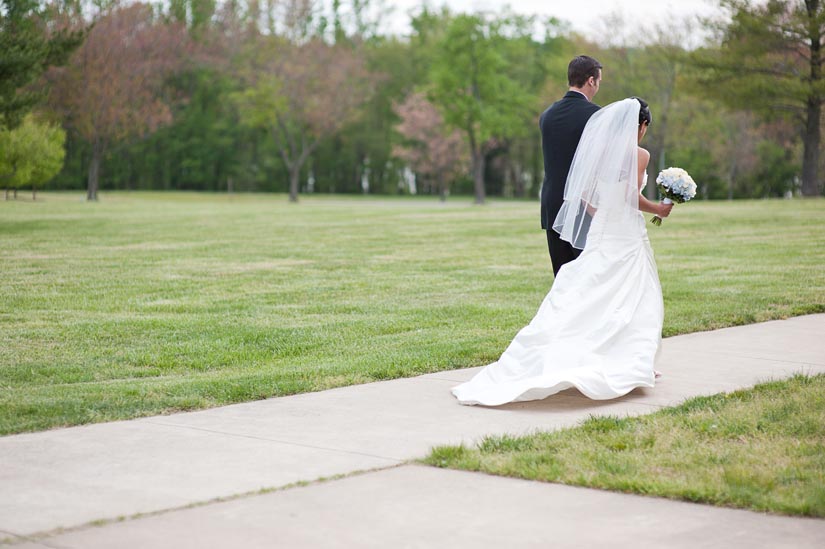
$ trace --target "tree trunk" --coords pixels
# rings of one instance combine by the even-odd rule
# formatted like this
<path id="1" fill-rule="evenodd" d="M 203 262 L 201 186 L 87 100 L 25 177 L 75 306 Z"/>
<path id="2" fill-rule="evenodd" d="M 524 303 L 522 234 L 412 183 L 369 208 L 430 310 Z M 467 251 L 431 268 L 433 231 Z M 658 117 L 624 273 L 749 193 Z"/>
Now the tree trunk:
<path id="1" fill-rule="evenodd" d="M 728 200 L 733 200 L 734 194 L 734 182 L 736 177 L 737 167 L 737 154 L 731 154 L 731 163 L 729 168 L 728 177 Z"/>
<path id="2" fill-rule="evenodd" d="M 98 199 L 99 180 L 100 166 L 102 159 L 103 148 L 101 144 L 96 142 L 93 146 L 92 157 L 89 167 L 87 187 L 87 200 L 92 201 L 97 201 Z"/>
<path id="3" fill-rule="evenodd" d="M 9 189 L 7 186 L 5 189 L 5 200 L 8 201 L 9 199 Z"/>
<path id="4" fill-rule="evenodd" d="M 32 197 L 33 201 L 36 201 L 36 188 L 33 184 L 32 189 Z"/>
<path id="5" fill-rule="evenodd" d="M 485 158 L 483 152 L 480 150 L 472 150 L 472 169 L 474 185 L 475 203 L 478 204 L 485 204 L 485 199 L 484 174 L 485 168 Z"/>
<path id="6" fill-rule="evenodd" d="M 14 188 L 13 191 L 13 196 L 14 200 L 17 200 L 17 193 L 18 189 L 16 188 Z"/>
<path id="7" fill-rule="evenodd" d="M 540 151 L 542 151 L 542 145 L 539 132 L 534 132 L 534 144 L 531 148 L 533 152 L 531 189 L 536 189 L 537 193 L 536 196 L 540 199 L 541 188 L 543 181 L 543 169 L 543 163 L 541 158 L 540 160 Z"/>
<path id="8" fill-rule="evenodd" d="M 804 147 L 802 177 L 802 196 L 816 196 L 819 194 L 818 189 L 818 177 L 819 149 L 821 138 L 821 129 L 820 124 L 821 110 L 821 106 L 818 100 L 810 99 L 807 108 L 807 116 L 805 133 L 803 139 Z"/>
<path id="9" fill-rule="evenodd" d="M 648 176 L 649 180 L 644 192 L 645 196 L 649 199 L 655 201 L 658 197 L 658 188 L 655 181 L 659 173 L 666 168 L 666 160 L 665 139 L 667 128 L 667 118 L 664 114 L 657 125 L 656 132 L 657 137 L 652 147 L 654 154 L 651 155 L 651 162 L 648 167 Z"/>
<path id="10" fill-rule="evenodd" d="M 515 196 L 518 198 L 524 198 L 526 195 L 526 187 L 523 174 L 519 164 L 518 168 L 515 164 L 511 164 L 512 176 L 513 174 L 515 189 Z"/>
<path id="11" fill-rule="evenodd" d="M 806 113 L 807 117 L 803 143 L 804 144 L 802 178 L 802 196 L 817 196 L 819 192 L 819 149 L 821 138 L 821 111 L 822 103 L 820 93 L 818 89 L 821 79 L 821 40 L 820 25 L 812 23 L 809 27 L 810 51 L 810 78 L 811 92 L 808 98 Z M 811 21 L 818 17 L 819 0 L 806 0 L 805 4 Z"/>
<path id="12" fill-rule="evenodd" d="M 661 107 L 655 131 L 656 136 L 654 149 L 656 156 L 651 155 L 652 160 L 655 157 L 657 166 L 648 166 L 649 172 L 648 178 L 653 180 L 648 183 L 645 191 L 646 197 L 654 201 L 658 198 L 659 192 L 655 180 L 660 172 L 666 168 L 666 147 L 668 127 L 669 110 L 675 87 L 677 75 L 679 71 L 679 63 L 671 59 L 670 64 L 667 71 L 661 98 Z M 651 174 L 650 167 L 654 168 Z"/>
<path id="13" fill-rule="evenodd" d="M 444 178 L 442 174 L 437 174 L 437 180 L 439 191 L 439 198 L 441 202 L 446 202 L 447 198 L 447 185 Z"/>
<path id="14" fill-rule="evenodd" d="M 289 193 L 289 201 L 294 203 L 298 202 L 299 181 L 301 165 L 297 162 L 289 166 L 289 176 L 290 180 Z"/>

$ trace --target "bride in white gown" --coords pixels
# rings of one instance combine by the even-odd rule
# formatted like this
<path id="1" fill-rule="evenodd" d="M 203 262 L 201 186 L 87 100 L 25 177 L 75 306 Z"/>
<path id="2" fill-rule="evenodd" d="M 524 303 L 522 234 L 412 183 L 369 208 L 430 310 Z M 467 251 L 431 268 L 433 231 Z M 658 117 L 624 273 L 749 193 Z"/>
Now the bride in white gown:
<path id="1" fill-rule="evenodd" d="M 640 206 L 646 211 L 667 215 L 671 209 L 651 202 L 640 195 L 645 182 L 649 153 L 638 147 L 650 121 L 650 111 L 635 97 L 607 105 L 590 118 L 577 148 L 565 188 L 565 201 L 553 226 L 562 238 L 583 251 L 578 259 L 563 266 L 533 320 L 519 332 L 498 360 L 482 369 L 472 380 L 451 389 L 460 403 L 494 406 L 516 401 L 541 399 L 573 386 L 591 399 L 609 399 L 624 395 L 636 387 L 653 387 L 655 380 L 654 362 L 660 347 L 664 310 L 657 270 Z"/>

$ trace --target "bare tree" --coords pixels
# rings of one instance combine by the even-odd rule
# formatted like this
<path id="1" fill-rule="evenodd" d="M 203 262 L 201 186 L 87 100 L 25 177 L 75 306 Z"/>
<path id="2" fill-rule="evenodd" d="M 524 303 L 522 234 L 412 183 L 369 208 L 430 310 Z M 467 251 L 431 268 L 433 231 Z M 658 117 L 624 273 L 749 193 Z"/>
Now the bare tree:
<path id="1" fill-rule="evenodd" d="M 252 45 L 247 64 L 242 74 L 246 84 L 243 90 L 234 95 L 243 122 L 249 126 L 263 128 L 271 133 L 289 173 L 289 201 L 297 201 L 301 169 L 322 140 L 335 134 L 358 116 L 360 106 L 369 99 L 376 76 L 370 74 L 360 53 L 345 45 L 330 45 L 316 38 L 300 45 L 279 37 L 261 36 Z"/>
<path id="2" fill-rule="evenodd" d="M 87 200 L 97 200 L 101 162 L 108 147 L 121 141 L 151 133 L 172 120 L 168 99 L 163 95 L 163 84 L 166 78 L 180 67 L 184 59 L 181 54 L 186 46 L 186 34 L 179 24 L 166 23 L 156 17 L 151 6 L 139 3 L 123 7 L 114 7 L 102 13 L 90 31 L 86 40 L 66 67 L 52 68 L 46 75 L 52 86 L 49 101 L 53 108 L 61 113 L 68 126 L 90 144 L 92 149 L 88 173 Z"/>

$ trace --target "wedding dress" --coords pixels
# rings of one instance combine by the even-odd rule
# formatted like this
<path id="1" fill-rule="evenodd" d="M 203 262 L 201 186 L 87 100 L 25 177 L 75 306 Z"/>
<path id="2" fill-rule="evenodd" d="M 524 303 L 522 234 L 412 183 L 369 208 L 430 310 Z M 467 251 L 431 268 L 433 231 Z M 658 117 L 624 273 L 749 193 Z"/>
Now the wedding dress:
<path id="1" fill-rule="evenodd" d="M 586 127 L 576 153 L 566 187 L 565 204 L 556 219 L 561 237 L 584 249 L 579 258 L 563 266 L 533 320 L 518 333 L 498 360 L 484 368 L 468 382 L 453 388 L 452 392 L 460 403 L 494 406 L 516 401 L 541 399 L 568 388 L 575 388 L 591 399 L 609 399 L 624 395 L 636 387 L 654 387 L 654 362 L 660 347 L 664 310 L 657 270 L 642 214 L 638 209 L 637 154 L 638 102 L 631 99 L 614 103 L 596 113 Z M 595 158 L 602 163 L 594 167 Z"/>

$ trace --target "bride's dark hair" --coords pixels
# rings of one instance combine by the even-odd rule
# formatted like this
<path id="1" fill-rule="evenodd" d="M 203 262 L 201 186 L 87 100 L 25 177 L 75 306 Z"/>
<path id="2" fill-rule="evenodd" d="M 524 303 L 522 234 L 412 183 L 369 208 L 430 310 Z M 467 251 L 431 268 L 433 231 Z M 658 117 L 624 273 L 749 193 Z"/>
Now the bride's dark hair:
<path id="1" fill-rule="evenodd" d="M 634 96 L 630 99 L 636 99 L 640 104 L 639 121 L 639 125 L 645 123 L 649 126 L 652 122 L 652 116 L 647 102 L 641 98 Z"/>

